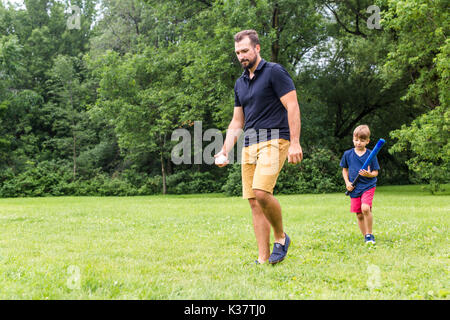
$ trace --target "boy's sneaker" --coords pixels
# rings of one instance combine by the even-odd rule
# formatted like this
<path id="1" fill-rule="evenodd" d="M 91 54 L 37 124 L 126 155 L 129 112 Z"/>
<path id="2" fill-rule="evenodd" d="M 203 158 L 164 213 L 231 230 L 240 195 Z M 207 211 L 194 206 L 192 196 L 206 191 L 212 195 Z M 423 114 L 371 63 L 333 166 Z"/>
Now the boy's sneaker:
<path id="1" fill-rule="evenodd" d="M 281 245 L 280 243 L 275 243 L 273 249 L 272 253 L 269 258 L 269 263 L 271 264 L 275 264 L 282 261 L 286 257 L 289 245 L 290 245 L 291 241 L 288 235 L 285 232 L 285 245 Z"/>
<path id="2" fill-rule="evenodd" d="M 374 234 L 367 234 L 365 237 L 365 243 L 368 244 L 375 244 L 375 239 L 373 235 Z"/>

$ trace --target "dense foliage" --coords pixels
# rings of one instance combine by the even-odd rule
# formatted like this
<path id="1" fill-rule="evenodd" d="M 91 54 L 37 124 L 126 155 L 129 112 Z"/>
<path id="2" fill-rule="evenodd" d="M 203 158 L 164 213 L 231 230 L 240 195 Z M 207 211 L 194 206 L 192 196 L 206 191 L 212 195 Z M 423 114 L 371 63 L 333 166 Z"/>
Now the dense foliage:
<path id="1" fill-rule="evenodd" d="M 440 184 L 449 182 L 448 120 L 449 82 L 449 15 L 445 1 L 413 0 L 356 0 L 342 1 L 320 0 L 201 0 L 191 1 L 169 0 L 97 0 L 87 1 L 25 0 L 22 7 L 4 1 L 0 2 L 0 197 L 63 195 L 139 195 L 159 193 L 185 193 L 224 192 L 231 195 L 240 194 L 240 172 L 238 164 L 222 169 L 195 159 L 199 155 L 192 143 L 192 162 L 178 165 L 171 162 L 171 151 L 178 141 L 171 141 L 175 129 L 185 129 L 194 140 L 197 134 L 194 123 L 201 123 L 201 134 L 215 127 L 224 135 L 233 111 L 233 87 L 242 70 L 235 58 L 233 36 L 239 30 L 253 28 L 260 34 L 263 59 L 280 63 L 289 71 L 296 85 L 302 116 L 301 142 L 306 159 L 300 166 L 286 165 L 280 175 L 275 193 L 333 192 L 344 189 L 338 163 L 343 151 L 352 147 L 351 134 L 355 126 L 364 122 L 372 128 L 371 148 L 381 136 L 387 140 L 387 146 L 378 154 L 382 169 L 379 184 L 430 183 L 435 190 Z M 378 28 L 369 25 L 378 17 L 366 9 L 372 5 L 380 7 Z M 214 152 L 206 147 L 212 142 L 203 137 L 202 152 Z M 80 7 L 81 16 L 76 17 L 70 6 Z M 74 18 L 79 18 L 76 28 L 69 27 Z"/>

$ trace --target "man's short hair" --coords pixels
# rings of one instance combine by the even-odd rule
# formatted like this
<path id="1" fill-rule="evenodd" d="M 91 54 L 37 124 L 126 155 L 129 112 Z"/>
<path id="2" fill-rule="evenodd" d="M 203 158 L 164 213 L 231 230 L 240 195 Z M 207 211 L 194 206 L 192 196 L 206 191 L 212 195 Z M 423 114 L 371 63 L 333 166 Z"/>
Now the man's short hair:
<path id="1" fill-rule="evenodd" d="M 361 139 L 366 140 L 370 139 L 370 130 L 368 126 L 366 125 L 360 125 L 354 129 L 353 136 Z"/>
<path id="2" fill-rule="evenodd" d="M 234 37 L 235 42 L 239 42 L 243 40 L 245 37 L 249 37 L 250 41 L 254 48 L 257 44 L 260 44 L 258 35 L 256 31 L 251 29 L 249 30 L 244 30 L 237 33 Z"/>

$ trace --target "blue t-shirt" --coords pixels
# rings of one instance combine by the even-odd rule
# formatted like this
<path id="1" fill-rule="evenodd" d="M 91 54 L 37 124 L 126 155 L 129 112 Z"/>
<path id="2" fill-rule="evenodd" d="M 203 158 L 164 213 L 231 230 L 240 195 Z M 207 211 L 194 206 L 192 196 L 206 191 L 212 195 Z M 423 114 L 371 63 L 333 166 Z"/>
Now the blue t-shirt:
<path id="1" fill-rule="evenodd" d="M 359 170 L 361 169 L 364 163 L 369 156 L 372 150 L 366 148 L 366 152 L 360 157 L 356 153 L 353 147 L 352 149 L 345 151 L 340 163 L 340 166 L 344 168 L 348 168 L 349 174 L 349 179 L 352 183 L 358 175 Z M 350 194 L 350 197 L 354 198 L 359 197 L 366 191 L 376 186 L 377 178 L 370 178 L 361 176 L 358 181 L 354 189 Z M 376 155 L 371 161 L 369 165 L 370 171 L 379 170 L 380 168 Z"/>
<path id="2" fill-rule="evenodd" d="M 290 141 L 290 135 L 287 111 L 279 99 L 289 92 L 295 89 L 294 83 L 288 72 L 280 65 L 275 63 L 267 62 L 262 58 L 254 73 L 254 77 L 250 79 L 248 70 L 244 71 L 240 78 L 237 79 L 234 89 L 235 95 L 235 107 L 242 107 L 245 119 L 244 130 L 244 146 L 248 146 L 255 143 L 277 138 L 282 138 Z"/>

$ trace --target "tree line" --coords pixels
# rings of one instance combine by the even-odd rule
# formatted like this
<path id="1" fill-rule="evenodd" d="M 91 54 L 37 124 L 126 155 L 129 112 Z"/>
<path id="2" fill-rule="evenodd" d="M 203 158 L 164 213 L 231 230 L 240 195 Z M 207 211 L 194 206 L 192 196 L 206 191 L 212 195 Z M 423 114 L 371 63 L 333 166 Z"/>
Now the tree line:
<path id="1" fill-rule="evenodd" d="M 233 34 L 244 29 L 254 29 L 259 32 L 263 58 L 283 65 L 291 75 L 297 88 L 302 120 L 301 142 L 305 158 L 300 166 L 285 165 L 275 191 L 285 193 L 328 192 L 344 190 L 338 163 L 343 151 L 352 147 L 351 131 L 360 123 L 368 124 L 372 131 L 371 148 L 381 136 L 387 140 L 387 145 L 378 155 L 382 169 L 380 184 L 428 183 L 433 191 L 449 181 L 449 77 L 450 71 L 449 11 L 445 0 L 340 0 L 200 0 L 192 1 L 170 0 L 99 0 L 87 1 L 25 0 L 22 7 L 3 1 L 0 5 L 0 197 L 63 195 L 140 195 L 162 193 L 224 192 L 230 195 L 240 194 L 240 172 L 238 163 L 223 170 L 204 163 L 174 165 L 170 154 L 176 142 L 171 139 L 174 130 L 182 128 L 194 133 L 194 122 L 201 121 L 203 129 L 216 128 L 224 133 L 232 115 L 234 102 L 234 81 L 243 73 L 234 53 Z M 75 18 L 79 23 L 73 28 L 67 23 Z M 79 7 L 79 16 L 75 16 L 71 6 Z"/>

